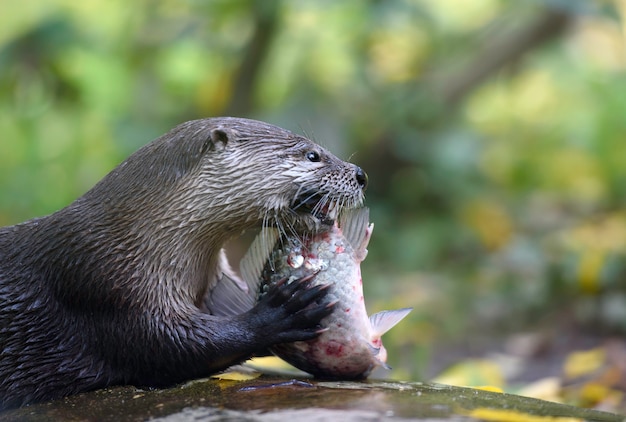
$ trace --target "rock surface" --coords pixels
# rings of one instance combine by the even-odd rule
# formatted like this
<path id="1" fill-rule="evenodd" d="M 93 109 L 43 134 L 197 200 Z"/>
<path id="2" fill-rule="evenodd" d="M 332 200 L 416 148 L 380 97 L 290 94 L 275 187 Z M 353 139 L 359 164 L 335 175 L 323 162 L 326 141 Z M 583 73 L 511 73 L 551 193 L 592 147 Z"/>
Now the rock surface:
<path id="1" fill-rule="evenodd" d="M 149 419 L 168 421 L 196 420 L 201 421 L 324 421 L 328 420 L 355 421 L 422 421 L 427 420 L 471 421 L 475 420 L 498 421 L 594 421 L 618 422 L 626 420 L 624 416 L 590 410 L 513 395 L 466 388 L 411 382 L 376 381 L 354 382 L 327 382 L 302 378 L 296 379 L 265 375 L 255 379 L 243 381 L 210 379 L 195 381 L 175 388 L 148 391 L 130 387 L 111 388 L 0 413 L 0 421 L 17 420 L 92 421 L 143 421 Z"/>

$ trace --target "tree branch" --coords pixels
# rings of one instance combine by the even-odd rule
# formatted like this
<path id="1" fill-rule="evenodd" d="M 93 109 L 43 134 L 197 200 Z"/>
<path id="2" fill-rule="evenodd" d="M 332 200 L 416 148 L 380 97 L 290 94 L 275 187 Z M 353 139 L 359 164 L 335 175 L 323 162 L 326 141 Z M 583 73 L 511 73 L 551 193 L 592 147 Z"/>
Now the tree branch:
<path id="1" fill-rule="evenodd" d="M 253 100 L 254 92 L 262 66 L 271 47 L 277 27 L 280 0 L 270 0 L 266 1 L 252 2 L 252 11 L 255 22 L 255 27 L 235 77 L 231 99 L 225 110 L 227 115 L 238 116 L 245 116 L 253 110 Z"/>
<path id="2" fill-rule="evenodd" d="M 455 74 L 435 84 L 435 97 L 440 99 L 445 106 L 455 106 L 464 100 L 470 92 L 479 86 L 490 76 L 508 64 L 516 61 L 526 54 L 546 43 L 562 35 L 573 20 L 572 14 L 559 9 L 548 9 L 536 20 L 520 30 L 495 38 L 493 42 L 483 46 L 470 63 Z"/>

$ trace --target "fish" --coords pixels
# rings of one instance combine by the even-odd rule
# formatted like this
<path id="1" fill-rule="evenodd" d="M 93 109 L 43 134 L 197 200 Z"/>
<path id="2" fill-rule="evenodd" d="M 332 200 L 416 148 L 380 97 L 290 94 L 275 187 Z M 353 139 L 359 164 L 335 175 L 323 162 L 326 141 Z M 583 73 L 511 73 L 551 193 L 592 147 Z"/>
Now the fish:
<path id="1" fill-rule="evenodd" d="M 305 235 L 280 233 L 275 229 L 260 233 L 251 245 L 240 264 L 241 275 L 251 290 L 257 292 L 259 297 L 266 293 L 271 285 L 281 282 L 289 283 L 315 273 L 313 285 L 328 285 L 328 299 L 334 303 L 333 312 L 322 320 L 323 331 L 312 340 L 274 345 L 269 351 L 296 367 L 319 378 L 348 380 L 365 378 L 378 366 L 388 369 L 387 352 L 380 337 L 404 318 L 413 308 L 381 311 L 368 317 L 365 305 L 360 264 L 367 257 L 367 249 L 374 227 L 369 221 L 369 208 L 362 207 L 356 209 L 344 210 L 328 230 Z"/>

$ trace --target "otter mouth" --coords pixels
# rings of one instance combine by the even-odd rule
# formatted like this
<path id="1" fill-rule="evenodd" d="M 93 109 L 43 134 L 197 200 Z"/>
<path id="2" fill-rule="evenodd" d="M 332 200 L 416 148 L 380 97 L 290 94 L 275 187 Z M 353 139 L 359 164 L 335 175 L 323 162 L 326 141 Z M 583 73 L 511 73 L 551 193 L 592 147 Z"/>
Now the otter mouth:
<path id="1" fill-rule="evenodd" d="M 291 205 L 291 209 L 297 213 L 310 215 L 316 218 L 323 224 L 333 225 L 335 220 L 337 217 L 339 209 L 337 202 L 329 198 L 329 194 L 321 194 L 318 192 L 308 191 L 297 196 Z"/>

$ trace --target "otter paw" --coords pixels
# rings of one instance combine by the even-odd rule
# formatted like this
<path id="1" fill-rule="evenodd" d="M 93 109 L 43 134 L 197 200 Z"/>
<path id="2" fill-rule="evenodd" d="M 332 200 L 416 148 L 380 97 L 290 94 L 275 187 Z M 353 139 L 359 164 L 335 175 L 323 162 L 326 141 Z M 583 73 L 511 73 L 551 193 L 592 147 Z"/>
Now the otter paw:
<path id="1" fill-rule="evenodd" d="M 271 286 L 266 295 L 260 300 L 252 311 L 255 315 L 255 321 L 259 324 L 269 346 L 274 344 L 308 340 L 314 338 L 325 330 L 320 324 L 321 320 L 332 313 L 335 304 L 326 300 L 329 285 L 312 285 L 314 274 L 288 283 L 283 279 Z"/>

